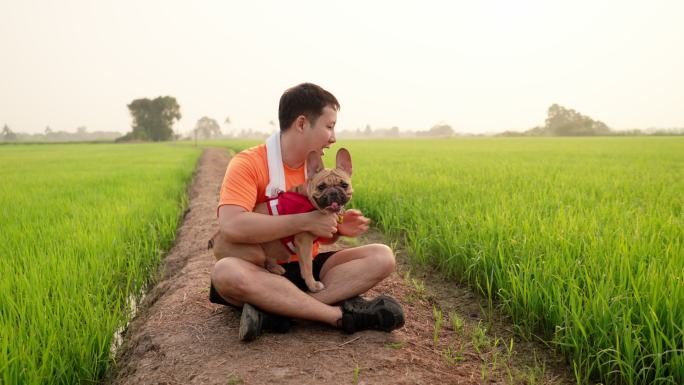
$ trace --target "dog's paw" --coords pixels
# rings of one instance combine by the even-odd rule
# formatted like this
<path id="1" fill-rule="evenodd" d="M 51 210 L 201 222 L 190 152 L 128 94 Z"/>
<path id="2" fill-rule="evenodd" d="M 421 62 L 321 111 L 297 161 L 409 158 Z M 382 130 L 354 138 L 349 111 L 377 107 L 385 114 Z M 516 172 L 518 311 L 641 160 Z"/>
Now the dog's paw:
<path id="1" fill-rule="evenodd" d="M 266 266 L 266 269 L 273 274 L 282 275 L 285 273 L 285 269 L 280 265 L 276 264 L 272 265 L 270 265 Z"/>
<path id="2" fill-rule="evenodd" d="M 311 292 L 318 292 L 324 289 L 325 287 L 323 283 L 319 281 L 314 281 L 313 284 L 307 284 L 308 287 Z"/>

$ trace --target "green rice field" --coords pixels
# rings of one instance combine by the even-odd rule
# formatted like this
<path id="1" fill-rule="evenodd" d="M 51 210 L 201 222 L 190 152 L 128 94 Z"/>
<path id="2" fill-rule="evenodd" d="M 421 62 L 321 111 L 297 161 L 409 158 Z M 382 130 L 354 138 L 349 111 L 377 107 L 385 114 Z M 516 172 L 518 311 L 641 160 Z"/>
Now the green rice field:
<path id="1" fill-rule="evenodd" d="M 354 206 L 360 208 L 390 236 L 403 242 L 417 261 L 437 266 L 444 274 L 472 286 L 511 316 L 519 332 L 529 337 L 532 333 L 552 342 L 569 360 L 579 383 L 597 381 L 609 384 L 683 384 L 684 376 L 684 137 L 626 137 L 622 138 L 478 138 L 439 140 L 341 141 L 335 147 L 345 146 L 350 150 L 354 163 Z M 238 150 L 255 142 L 221 143 Z M 328 165 L 335 155 L 330 151 Z"/>
<path id="2" fill-rule="evenodd" d="M 130 315 L 130 299 L 137 298 L 152 276 L 163 254 L 171 245 L 179 219 L 186 203 L 186 189 L 200 151 L 192 147 L 176 147 L 165 144 L 70 144 L 66 145 L 0 145 L 0 384 L 64 384 L 97 383 L 111 362 L 111 348 L 115 331 L 125 325 Z"/>
<path id="3" fill-rule="evenodd" d="M 518 332 L 526 337 L 537 336 L 550 342 L 567 357 L 579 383 L 599 381 L 608 384 L 684 384 L 684 137 L 623 137 L 619 138 L 463 138 L 443 140 L 340 141 L 328 155 L 330 165 L 339 146 L 349 147 L 354 163 L 354 206 L 360 208 L 391 238 L 402 242 L 416 262 L 434 266 L 456 282 L 467 283 L 510 316 Z M 130 317 L 129 301 L 139 296 L 155 272 L 163 252 L 170 247 L 187 198 L 185 192 L 200 151 L 190 145 L 145 144 L 0 145 L 0 384 L 66 384 L 98 382 L 111 362 L 111 348 L 115 333 Z M 203 143 L 240 150 L 257 141 Z"/>

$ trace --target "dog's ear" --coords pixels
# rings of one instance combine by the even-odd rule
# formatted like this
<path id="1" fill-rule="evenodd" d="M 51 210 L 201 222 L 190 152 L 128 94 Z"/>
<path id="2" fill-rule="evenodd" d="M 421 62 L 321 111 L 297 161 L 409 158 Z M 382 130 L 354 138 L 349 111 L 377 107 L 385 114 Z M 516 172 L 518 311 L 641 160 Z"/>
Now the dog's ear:
<path id="1" fill-rule="evenodd" d="M 347 173 L 350 177 L 352 174 L 352 163 L 350 154 L 347 149 L 341 148 L 336 155 L 336 168 L 341 169 Z"/>
<path id="2" fill-rule="evenodd" d="M 307 171 L 307 176 L 310 180 L 315 174 L 324 169 L 324 165 L 321 156 L 315 151 L 313 151 L 308 154 L 306 163 Z"/>

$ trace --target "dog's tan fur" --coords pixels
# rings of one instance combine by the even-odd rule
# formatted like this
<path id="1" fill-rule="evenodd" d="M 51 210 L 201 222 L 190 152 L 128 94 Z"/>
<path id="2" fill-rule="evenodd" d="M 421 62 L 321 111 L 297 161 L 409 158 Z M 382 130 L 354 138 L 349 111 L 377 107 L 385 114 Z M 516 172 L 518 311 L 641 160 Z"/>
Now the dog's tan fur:
<path id="1" fill-rule="evenodd" d="M 320 202 L 325 201 L 326 195 L 331 193 L 333 189 L 345 197 L 340 207 L 351 199 L 353 191 L 351 184 L 351 158 L 347 149 L 340 149 L 336 156 L 336 169 L 325 169 L 319 154 L 314 152 L 310 153 L 307 159 L 307 171 L 309 177 L 305 184 L 296 186 L 289 190 L 307 196 L 315 208 L 322 211 L 328 210 L 328 207 L 321 207 Z M 224 236 L 219 230 L 209 242 L 209 248 L 213 247 L 214 253 L 217 260 L 228 257 L 234 257 L 242 259 L 263 267 L 273 273 L 282 275 L 286 270 L 277 261 L 289 261 L 291 256 L 289 252 L 279 239 L 269 242 L 258 244 L 235 243 L 227 241 Z M 325 288 L 323 283 L 313 279 L 312 260 L 313 243 L 317 237 L 309 232 L 296 233 L 293 241 L 298 258 L 302 277 L 311 292 L 317 292 Z M 266 201 L 255 206 L 254 213 L 269 215 Z M 346 183 L 346 188 L 341 187 L 342 183 Z M 320 190 L 318 186 L 326 186 Z"/>

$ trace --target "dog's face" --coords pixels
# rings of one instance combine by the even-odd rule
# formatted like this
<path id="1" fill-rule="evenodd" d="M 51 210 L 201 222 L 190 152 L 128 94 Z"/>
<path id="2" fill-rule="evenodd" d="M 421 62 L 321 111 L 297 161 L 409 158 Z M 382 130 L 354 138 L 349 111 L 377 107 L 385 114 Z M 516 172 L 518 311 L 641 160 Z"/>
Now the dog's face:
<path id="1" fill-rule="evenodd" d="M 346 149 L 342 148 L 336 153 L 336 168 L 332 169 L 328 169 L 324 168 L 321 156 L 315 152 L 311 152 L 307 158 L 307 173 L 308 175 L 306 192 L 314 206 L 320 210 L 327 210 L 337 212 L 351 199 L 353 191 L 351 183 L 352 166 L 350 154 Z"/>

